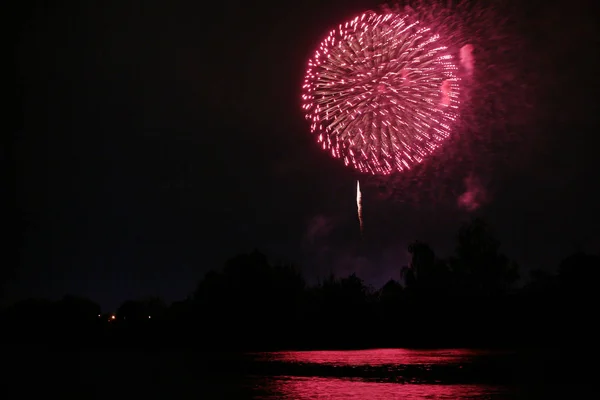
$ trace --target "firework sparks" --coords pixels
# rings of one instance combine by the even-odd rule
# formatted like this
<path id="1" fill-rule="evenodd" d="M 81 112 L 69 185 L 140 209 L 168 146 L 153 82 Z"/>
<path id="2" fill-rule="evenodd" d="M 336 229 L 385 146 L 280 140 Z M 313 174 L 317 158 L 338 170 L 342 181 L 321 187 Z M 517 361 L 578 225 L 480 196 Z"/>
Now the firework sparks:
<path id="1" fill-rule="evenodd" d="M 392 12 L 381 14 L 369 11 L 331 31 L 309 62 L 303 87 L 303 109 L 323 149 L 362 172 L 385 175 L 409 169 L 437 149 L 450 135 L 452 123 L 457 119 L 459 104 L 459 80 L 455 74 L 458 69 L 453 56 L 444 44 L 444 38 L 432 31 L 411 15 Z"/>
<path id="2" fill-rule="evenodd" d="M 360 227 L 361 235 L 363 232 L 363 227 L 362 206 L 362 195 L 360 189 L 360 184 L 358 180 L 357 183 L 357 189 L 356 196 L 357 210 Z"/>

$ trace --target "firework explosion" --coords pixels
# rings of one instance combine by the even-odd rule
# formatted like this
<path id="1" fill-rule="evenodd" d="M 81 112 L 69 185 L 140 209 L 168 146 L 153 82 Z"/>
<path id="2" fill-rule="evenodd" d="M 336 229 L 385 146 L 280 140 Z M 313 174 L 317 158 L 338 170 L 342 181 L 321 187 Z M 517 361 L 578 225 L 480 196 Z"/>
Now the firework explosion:
<path id="1" fill-rule="evenodd" d="M 324 150 L 328 150 L 333 157 L 344 159 L 345 164 L 374 175 L 388 175 L 394 172 L 409 169 L 435 150 L 450 136 L 452 124 L 458 117 L 460 85 L 457 73 L 458 67 L 443 38 L 408 13 L 389 12 L 380 14 L 369 11 L 331 31 L 309 62 L 303 87 L 303 108 L 311 124 L 311 131 L 316 134 Z M 469 58 L 471 49 L 466 49 L 465 58 Z"/>

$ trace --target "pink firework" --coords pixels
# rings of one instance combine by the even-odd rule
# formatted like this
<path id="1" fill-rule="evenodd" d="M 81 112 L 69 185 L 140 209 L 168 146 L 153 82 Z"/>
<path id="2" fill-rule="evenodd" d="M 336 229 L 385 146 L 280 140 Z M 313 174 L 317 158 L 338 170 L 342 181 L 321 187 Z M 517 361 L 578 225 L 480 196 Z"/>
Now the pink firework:
<path id="1" fill-rule="evenodd" d="M 409 13 L 388 12 L 382 14 L 369 11 L 341 25 L 330 32 L 308 63 L 303 89 L 303 107 L 312 130 L 324 150 L 360 171 L 378 175 L 385 175 L 408 169 L 421 162 L 450 136 L 453 123 L 458 117 L 460 88 L 455 59 L 444 43 L 444 38 L 432 31 Z"/>

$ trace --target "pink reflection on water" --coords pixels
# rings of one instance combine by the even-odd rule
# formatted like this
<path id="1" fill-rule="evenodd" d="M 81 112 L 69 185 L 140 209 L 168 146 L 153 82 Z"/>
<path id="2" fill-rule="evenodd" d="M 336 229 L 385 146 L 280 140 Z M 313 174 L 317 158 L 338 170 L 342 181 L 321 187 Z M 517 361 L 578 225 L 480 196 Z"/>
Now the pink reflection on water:
<path id="1" fill-rule="evenodd" d="M 441 365 L 445 364 L 466 362 L 477 356 L 492 354 L 492 351 L 460 349 L 428 350 L 393 349 L 371 349 L 369 350 L 343 351 L 287 351 L 267 353 L 260 353 L 259 358 L 266 361 L 279 361 L 295 363 L 310 363 L 343 366 L 369 365 L 371 366 L 395 364 L 400 365 L 431 364 Z"/>
<path id="2" fill-rule="evenodd" d="M 486 385 L 442 385 L 420 384 L 404 384 L 373 382 L 367 382 L 358 380 L 312 377 L 308 378 L 294 377 L 279 377 L 271 380 L 267 385 L 270 393 L 256 398 L 265 400 L 270 399 L 292 399 L 296 400 L 313 399 L 404 399 L 408 400 L 415 399 L 509 399 L 508 393 L 503 393 L 500 388 Z"/>

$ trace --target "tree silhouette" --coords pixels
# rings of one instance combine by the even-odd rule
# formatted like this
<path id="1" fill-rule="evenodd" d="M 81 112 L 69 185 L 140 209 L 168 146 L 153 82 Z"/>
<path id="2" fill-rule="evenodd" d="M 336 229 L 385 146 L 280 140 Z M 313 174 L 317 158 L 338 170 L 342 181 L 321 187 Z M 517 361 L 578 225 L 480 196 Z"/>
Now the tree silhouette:
<path id="1" fill-rule="evenodd" d="M 412 257 L 409 265 L 403 268 L 402 272 L 407 288 L 411 289 L 415 289 L 423 286 L 428 279 L 434 274 L 435 254 L 428 244 L 419 241 L 415 241 L 408 246 L 408 250 Z"/>
<path id="2" fill-rule="evenodd" d="M 591 296 L 597 293 L 598 280 L 600 277 L 600 256 L 588 254 L 582 252 L 578 252 L 569 256 L 562 261 L 559 266 L 559 276 L 562 289 L 568 296 L 583 297 Z"/>
<path id="3" fill-rule="evenodd" d="M 141 322 L 152 318 L 159 319 L 166 310 L 166 304 L 161 298 L 155 297 L 150 297 L 140 300 L 129 300 L 124 302 L 118 309 L 116 314 L 118 321 Z"/>
<path id="4" fill-rule="evenodd" d="M 303 299 L 305 288 L 304 280 L 296 268 L 290 265 L 271 266 L 264 254 L 255 251 L 251 253 L 239 255 L 227 261 L 222 272 L 210 271 L 199 283 L 193 297 L 193 301 L 202 324 L 213 332 L 217 341 L 219 335 L 245 327 L 251 327 L 254 331 L 253 336 L 260 336 L 261 340 L 275 342 L 278 335 L 282 335 L 285 330 L 291 329 L 291 324 L 301 317 L 300 305 Z M 250 337 L 241 336 L 238 344 L 243 345 Z"/>
<path id="5" fill-rule="evenodd" d="M 560 263 L 558 272 L 560 288 L 560 302 L 555 309 L 555 314 L 559 315 L 564 327 L 575 334 L 576 338 L 575 345 L 598 341 L 598 332 L 595 315 L 597 311 L 598 296 L 598 280 L 600 276 L 600 256 L 578 252 L 567 257 Z"/>
<path id="6" fill-rule="evenodd" d="M 392 279 L 385 283 L 383 287 L 379 291 L 379 300 L 384 304 L 395 304 L 401 301 L 404 289 L 400 283 Z"/>
<path id="7" fill-rule="evenodd" d="M 505 291 L 518 279 L 518 266 L 499 251 L 499 242 L 492 234 L 487 224 L 482 220 L 476 218 L 461 227 L 459 231 L 456 252 L 458 258 L 452 259 L 452 270 L 460 285 L 462 290 L 482 294 L 493 294 Z"/>
<path id="8" fill-rule="evenodd" d="M 447 261 L 442 259 L 438 259 L 429 245 L 421 241 L 417 241 L 409 244 L 408 251 L 412 256 L 410 265 L 405 267 L 401 270 L 401 274 L 409 291 L 413 293 L 419 293 L 425 295 L 436 295 L 447 292 L 449 289 L 451 280 L 449 274 L 449 270 Z"/>
<path id="9" fill-rule="evenodd" d="M 96 322 L 101 310 L 100 306 L 96 303 L 89 299 L 77 296 L 67 295 L 57 304 L 57 312 L 65 321 L 75 321 L 89 323 Z"/>
<path id="10" fill-rule="evenodd" d="M 400 283 L 394 280 L 389 280 L 377 293 L 378 297 L 379 311 L 379 318 L 385 340 L 390 341 L 395 334 L 399 321 L 403 317 L 404 295 L 404 289 Z"/>
<path id="11" fill-rule="evenodd" d="M 535 269 L 530 272 L 530 280 L 523 286 L 523 291 L 528 294 L 543 295 L 554 294 L 558 288 L 557 289 L 558 281 L 558 276 L 547 271 L 539 269 Z"/>
<path id="12" fill-rule="evenodd" d="M 356 274 L 343 277 L 330 276 L 319 284 L 308 287 L 296 266 L 285 264 L 272 265 L 264 254 L 258 251 L 238 255 L 226 261 L 222 269 L 208 272 L 199 282 L 192 295 L 167 307 L 159 297 L 124 301 L 116 312 L 116 320 L 99 318 L 100 306 L 87 299 L 67 295 L 59 301 L 27 300 L 1 311 L 1 325 L 14 342 L 25 337 L 31 342 L 61 343 L 103 343 L 109 346 L 144 343 L 149 346 L 189 344 L 203 345 L 205 349 L 250 350 L 415 346 L 491 346 L 514 343 L 530 345 L 546 337 L 556 341 L 593 339 L 595 307 L 600 266 L 600 256 L 582 253 L 572 254 L 560 263 L 557 274 L 536 270 L 531 272 L 530 280 L 522 289 L 510 290 L 518 275 L 516 266 L 500 250 L 499 243 L 483 220 L 474 219 L 459 229 L 455 255 L 445 259 L 439 258 L 428 244 L 417 240 L 409 245 L 410 264 L 402 269 L 403 284 L 392 279 L 378 290 L 373 290 Z"/>

